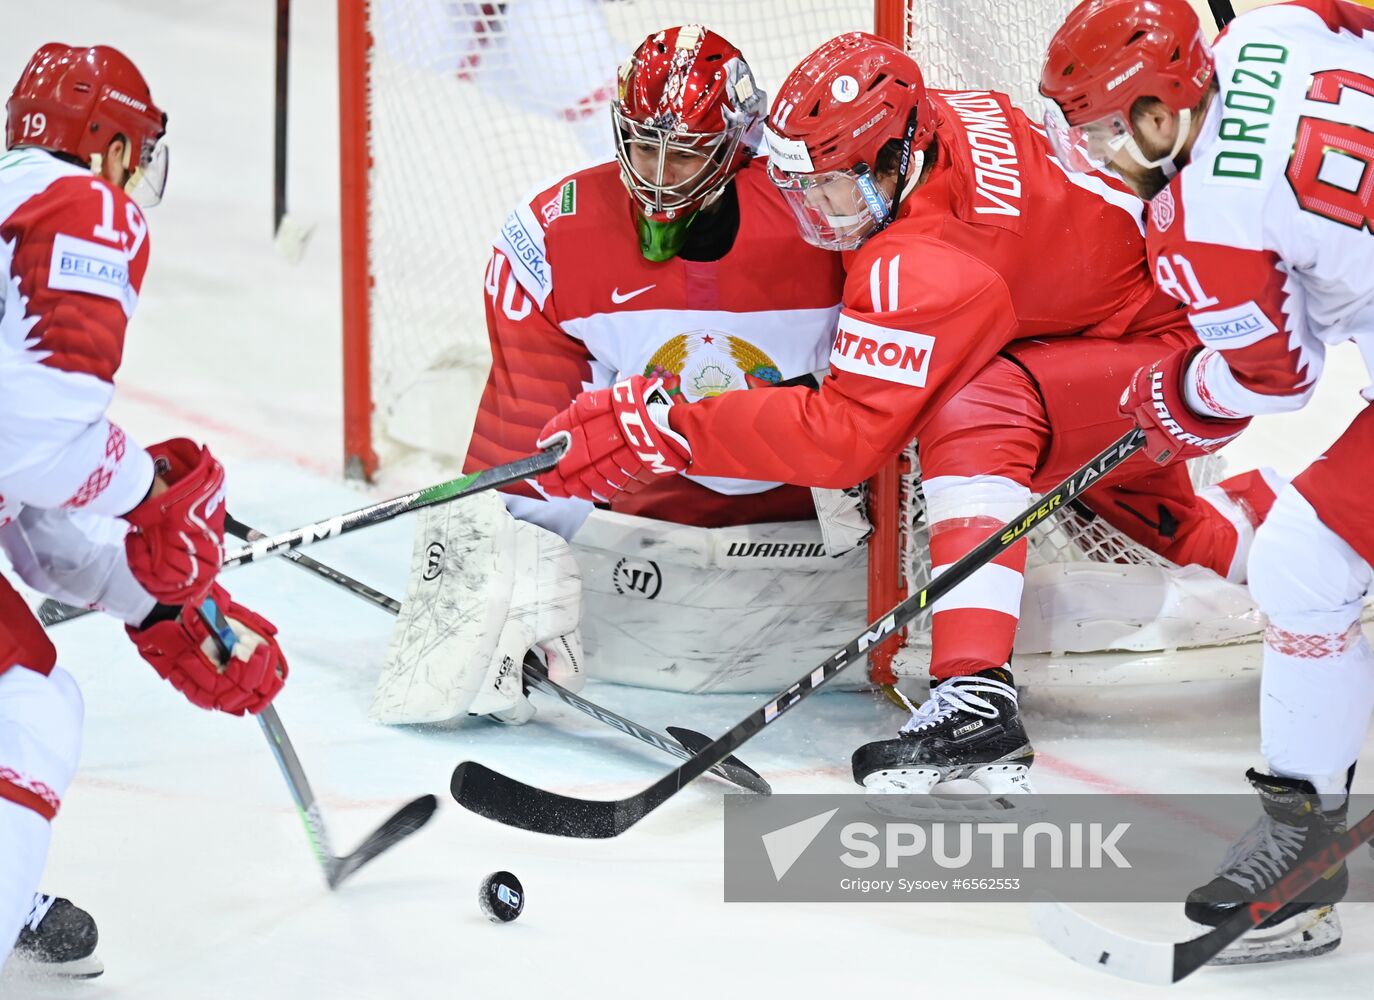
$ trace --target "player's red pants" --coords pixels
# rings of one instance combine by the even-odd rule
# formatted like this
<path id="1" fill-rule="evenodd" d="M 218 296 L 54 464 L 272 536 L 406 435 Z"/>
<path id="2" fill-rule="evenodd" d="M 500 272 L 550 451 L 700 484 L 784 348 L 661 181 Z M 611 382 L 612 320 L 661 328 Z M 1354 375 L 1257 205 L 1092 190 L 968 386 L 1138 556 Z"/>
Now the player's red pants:
<path id="1" fill-rule="evenodd" d="M 956 561 L 1028 504 L 1031 494 L 1051 489 L 1133 425 L 1117 411 L 1120 392 L 1133 372 L 1171 350 L 1173 345 L 1157 337 L 1110 341 L 1076 337 L 1015 343 L 950 400 L 919 433 L 919 456 L 930 521 L 932 564 L 936 572 Z M 1257 523 L 1272 502 L 1274 494 L 1258 475 L 1237 477 L 1232 490 L 1239 502 L 1226 513 L 1195 493 L 1183 462 L 1160 467 L 1138 453 L 1081 498 L 1098 514 L 1133 539 L 1178 564 L 1197 563 L 1226 576 L 1235 563 L 1240 540 L 1236 519 Z M 934 607 L 931 672 L 935 679 L 967 674 L 1009 662 L 1018 620 L 1027 547 L 1023 542 L 1006 551 Z"/>

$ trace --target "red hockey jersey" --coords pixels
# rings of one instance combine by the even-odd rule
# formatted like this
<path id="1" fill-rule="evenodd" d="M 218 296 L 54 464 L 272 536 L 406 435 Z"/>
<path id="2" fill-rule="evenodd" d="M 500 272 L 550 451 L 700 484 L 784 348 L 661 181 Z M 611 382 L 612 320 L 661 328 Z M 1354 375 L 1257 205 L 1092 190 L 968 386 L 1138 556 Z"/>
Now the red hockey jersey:
<path id="1" fill-rule="evenodd" d="M 603 387 L 632 373 L 658 373 L 680 389 L 683 400 L 764 394 L 751 391 L 824 368 L 834 335 L 843 280 L 840 256 L 807 246 L 798 235 L 790 212 L 767 178 L 762 161 L 755 161 L 736 174 L 740 226 L 730 250 L 717 262 L 647 261 L 641 255 L 631 203 L 613 162 L 577 172 L 540 191 L 510 215 L 497 238 L 486 274 L 486 312 L 493 360 L 465 463 L 470 472 L 531 453 L 541 427 L 583 390 Z M 808 492 L 770 482 L 695 476 L 667 478 L 632 496 L 622 495 L 611 504 L 617 511 L 694 525 L 715 526 L 811 518 L 815 513 Z M 532 484 L 514 492 L 537 498 Z"/>
<path id="2" fill-rule="evenodd" d="M 1059 166 L 1042 132 L 1001 93 L 936 92 L 938 160 L 925 181 L 904 201 L 895 223 L 850 255 L 843 308 L 830 358 L 832 373 L 818 393 L 801 389 L 731 395 L 671 409 L 670 424 L 692 444 L 692 472 L 844 488 L 863 480 L 919 433 L 924 421 L 1010 342 L 1021 338 L 1078 335 L 1114 338 L 1129 332 L 1177 331 L 1181 317 L 1176 304 L 1155 289 L 1145 262 L 1142 202 L 1117 180 L 1100 174 L 1068 174 Z"/>

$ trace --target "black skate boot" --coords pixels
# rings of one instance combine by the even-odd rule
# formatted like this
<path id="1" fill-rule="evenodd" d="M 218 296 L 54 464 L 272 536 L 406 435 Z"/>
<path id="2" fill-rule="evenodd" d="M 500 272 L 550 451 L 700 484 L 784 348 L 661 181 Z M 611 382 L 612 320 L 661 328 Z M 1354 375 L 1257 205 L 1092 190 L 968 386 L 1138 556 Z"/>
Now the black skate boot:
<path id="1" fill-rule="evenodd" d="M 98 939 L 98 931 L 91 915 L 64 898 L 35 894 L 28 918 L 14 944 L 13 958 L 23 964 L 24 973 L 85 979 L 99 976 L 104 970 L 100 959 L 94 953 Z"/>
<path id="2" fill-rule="evenodd" d="M 977 674 L 947 679 L 932 688 L 929 699 L 918 709 L 902 698 L 913 713 L 896 738 L 865 744 L 854 753 L 852 761 L 854 780 L 871 791 L 924 794 L 941 782 L 962 778 L 971 779 L 993 794 L 1032 793 L 1027 773 L 1035 757 L 1019 715 L 1017 694 L 1008 668 L 994 668 Z"/>
<path id="3" fill-rule="evenodd" d="M 1201 924 L 1214 927 L 1274 884 L 1346 826 L 1346 805 L 1324 812 L 1314 787 L 1308 781 L 1264 774 L 1250 768 L 1245 775 L 1260 796 L 1264 814 L 1228 852 L 1212 881 L 1190 892 L 1185 903 L 1185 916 Z M 1345 896 L 1350 878 L 1343 862 L 1329 869 L 1320 880 L 1216 958 L 1212 964 L 1244 964 L 1324 954 L 1339 945 L 1342 931 L 1333 905 Z"/>

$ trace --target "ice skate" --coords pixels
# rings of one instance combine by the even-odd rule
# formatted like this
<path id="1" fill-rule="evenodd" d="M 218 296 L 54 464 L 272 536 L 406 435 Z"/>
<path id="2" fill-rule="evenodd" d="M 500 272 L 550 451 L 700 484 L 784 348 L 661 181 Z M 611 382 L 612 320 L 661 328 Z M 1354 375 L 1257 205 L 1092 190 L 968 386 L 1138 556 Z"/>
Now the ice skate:
<path id="1" fill-rule="evenodd" d="M 1314 787 L 1307 781 L 1263 774 L 1251 769 L 1246 776 L 1261 798 L 1264 814 L 1228 852 L 1212 881 L 1188 894 L 1184 914 L 1198 923 L 1215 926 L 1280 880 L 1346 824 L 1346 806 L 1323 812 Z M 1325 954 L 1339 945 L 1342 931 L 1333 905 L 1346 895 L 1349 873 L 1343 863 L 1330 869 L 1317 883 L 1215 959 L 1213 964 L 1246 964 Z"/>
<path id="2" fill-rule="evenodd" d="M 92 978 L 101 975 L 104 970 L 103 964 L 94 953 L 98 942 L 98 931 L 93 917 L 66 899 L 38 893 L 34 896 L 29 915 L 16 940 L 13 952 L 13 962 L 22 965 L 25 974 L 79 979 Z"/>
<path id="3" fill-rule="evenodd" d="M 969 778 L 993 795 L 1033 793 L 1027 775 L 1035 757 L 1019 715 L 1017 695 L 1007 668 L 998 668 L 973 675 L 950 678 L 933 687 L 929 699 L 918 708 L 902 697 L 912 714 L 896 738 L 865 744 L 854 753 L 852 762 L 855 781 L 873 792 L 925 794 L 942 782 Z"/>

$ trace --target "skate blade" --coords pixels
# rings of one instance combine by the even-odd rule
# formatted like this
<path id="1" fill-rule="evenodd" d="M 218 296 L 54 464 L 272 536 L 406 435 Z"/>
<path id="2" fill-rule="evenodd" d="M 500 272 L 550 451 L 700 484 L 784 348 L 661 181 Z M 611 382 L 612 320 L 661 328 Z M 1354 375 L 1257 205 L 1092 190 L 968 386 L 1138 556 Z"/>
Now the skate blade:
<path id="1" fill-rule="evenodd" d="M 1333 951 L 1342 941 L 1342 928 L 1334 906 L 1327 906 L 1301 913 L 1271 928 L 1254 931 L 1239 939 L 1207 964 L 1221 966 L 1257 964 L 1318 956 Z"/>
<path id="2" fill-rule="evenodd" d="M 937 785 L 932 794 L 874 794 L 865 799 L 865 807 L 880 816 L 914 822 L 976 822 L 994 815 L 1001 819 L 1024 821 L 1045 815 L 1049 810 L 1035 798 L 1018 794 L 1007 796 L 987 794 L 974 784 L 967 782 L 968 791 L 958 787 L 965 782 L 957 781 L 943 786 Z"/>
<path id="3" fill-rule="evenodd" d="M 926 795 L 945 778 L 940 768 L 920 767 L 907 767 L 905 768 L 890 768 L 872 772 L 865 776 L 862 783 L 866 790 L 872 793 L 889 794 Z"/>
<path id="4" fill-rule="evenodd" d="M 989 794 L 997 796 L 1016 795 L 1034 795 L 1035 791 L 1029 780 L 1029 765 L 1022 763 L 1003 762 L 980 766 L 963 776 L 983 787 Z"/>
<path id="5" fill-rule="evenodd" d="M 12 953 L 11 961 L 17 973 L 26 978 L 35 979 L 75 980 L 96 978 L 104 973 L 103 963 L 97 955 L 92 954 L 83 958 L 65 962 L 52 962 L 37 960 L 26 956 L 21 952 Z"/>

